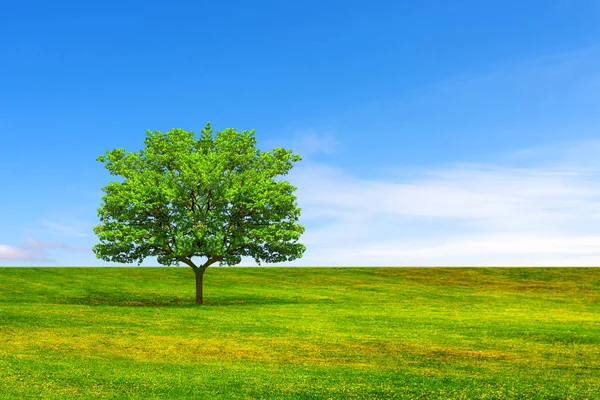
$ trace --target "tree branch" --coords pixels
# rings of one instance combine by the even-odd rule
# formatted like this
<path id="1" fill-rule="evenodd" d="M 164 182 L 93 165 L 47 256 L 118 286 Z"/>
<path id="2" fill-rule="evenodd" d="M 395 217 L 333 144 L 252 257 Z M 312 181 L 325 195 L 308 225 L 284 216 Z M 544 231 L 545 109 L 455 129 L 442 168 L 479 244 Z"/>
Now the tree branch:
<path id="1" fill-rule="evenodd" d="M 192 262 L 190 258 L 186 257 L 178 257 L 177 260 L 181 261 L 188 265 L 189 266 L 195 271 L 198 269 L 198 266 L 197 266 Z"/>

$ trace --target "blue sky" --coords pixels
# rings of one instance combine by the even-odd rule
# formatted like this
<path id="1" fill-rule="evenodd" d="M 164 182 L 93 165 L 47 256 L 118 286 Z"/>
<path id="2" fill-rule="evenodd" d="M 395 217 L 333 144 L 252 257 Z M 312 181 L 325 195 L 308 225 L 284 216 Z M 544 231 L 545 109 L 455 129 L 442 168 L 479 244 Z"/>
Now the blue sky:
<path id="1" fill-rule="evenodd" d="M 210 120 L 214 128 L 254 129 L 262 150 L 280 146 L 291 148 L 305 158 L 287 178 L 298 186 L 298 201 L 303 210 L 305 257 L 288 265 L 600 265 L 600 5 L 592 0 L 498 1 L 321 1 L 189 2 L 52 2 L 8 0 L 0 14 L 0 136 L 0 265 L 109 265 L 96 259 L 90 248 L 97 242 L 92 230 L 104 186 L 112 178 L 95 157 L 114 147 L 138 151 L 147 131 L 179 127 L 197 132 Z"/>

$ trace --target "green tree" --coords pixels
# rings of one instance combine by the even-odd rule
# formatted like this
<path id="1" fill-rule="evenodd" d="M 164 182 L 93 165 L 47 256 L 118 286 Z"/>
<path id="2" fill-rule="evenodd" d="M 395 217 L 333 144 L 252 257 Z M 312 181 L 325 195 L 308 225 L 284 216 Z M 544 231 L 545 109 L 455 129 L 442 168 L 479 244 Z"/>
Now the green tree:
<path id="1" fill-rule="evenodd" d="M 137 152 L 128 152 L 121 148 L 113 149 L 98 157 L 112 175 L 121 177 L 121 181 L 111 182 L 102 189 L 105 194 L 98 212 L 101 223 L 93 228 L 100 242 L 93 247 L 96 257 L 106 261 L 123 263 L 142 262 L 146 257 L 155 256 L 161 265 L 178 265 L 181 261 L 194 269 L 196 280 L 196 304 L 202 304 L 203 274 L 208 267 L 217 262 L 221 265 L 235 265 L 240 263 L 242 256 L 252 257 L 257 263 L 290 261 L 301 257 L 306 247 L 297 242 L 305 228 L 297 223 L 301 212 L 293 192 L 297 189 L 287 181 L 274 179 L 288 173 L 293 163 L 301 160 L 300 156 L 282 148 L 276 148 L 268 152 L 258 151 L 253 131 L 238 132 L 230 128 L 213 134 L 209 122 L 198 139 L 190 132 L 180 129 L 173 129 L 165 133 L 148 131 L 144 149 Z M 196 264 L 192 257 L 203 257 L 204 263 Z"/>

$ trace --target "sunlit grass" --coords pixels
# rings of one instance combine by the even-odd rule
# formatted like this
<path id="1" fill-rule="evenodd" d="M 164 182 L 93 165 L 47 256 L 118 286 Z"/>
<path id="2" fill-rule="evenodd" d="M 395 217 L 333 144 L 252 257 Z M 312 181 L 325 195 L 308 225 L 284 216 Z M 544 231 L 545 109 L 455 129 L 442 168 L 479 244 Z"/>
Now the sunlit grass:
<path id="1" fill-rule="evenodd" d="M 194 282 L 192 269 L 178 268 L 0 268 L 0 399 L 40 398 L 49 399 L 76 398 L 245 398 L 340 398 L 442 398 L 597 399 L 600 394 L 600 268 L 209 268 L 205 277 L 205 305 L 194 306 Z"/>

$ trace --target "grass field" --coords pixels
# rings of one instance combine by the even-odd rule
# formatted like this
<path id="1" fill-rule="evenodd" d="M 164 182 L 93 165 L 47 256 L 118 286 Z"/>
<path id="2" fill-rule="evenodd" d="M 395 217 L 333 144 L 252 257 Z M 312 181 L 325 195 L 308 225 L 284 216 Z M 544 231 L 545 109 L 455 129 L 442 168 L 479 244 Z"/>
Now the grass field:
<path id="1" fill-rule="evenodd" d="M 0 268 L 0 399 L 38 399 L 99 398 L 124 399 L 182 398 L 207 399 L 353 399 L 600 399 L 600 268 L 208 268 L 205 277 L 205 305 L 194 306 L 194 274 L 190 268 Z"/>

